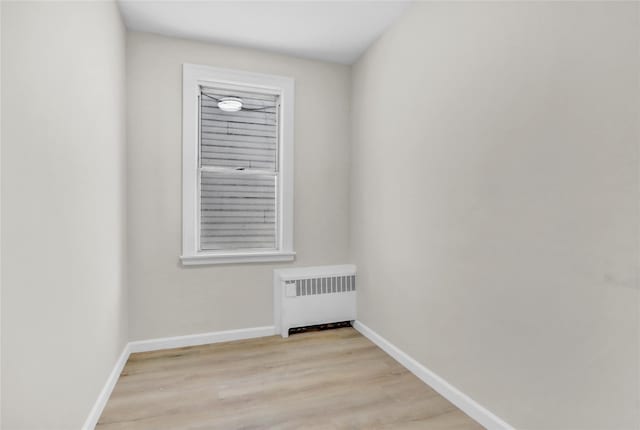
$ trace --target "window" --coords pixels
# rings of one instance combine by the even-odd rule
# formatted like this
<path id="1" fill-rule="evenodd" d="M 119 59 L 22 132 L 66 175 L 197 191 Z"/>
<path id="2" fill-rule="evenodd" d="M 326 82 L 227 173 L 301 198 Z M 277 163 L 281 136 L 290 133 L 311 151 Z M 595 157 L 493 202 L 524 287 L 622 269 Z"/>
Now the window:
<path id="1" fill-rule="evenodd" d="M 289 78 L 185 64 L 183 68 L 183 239 L 182 262 L 187 265 L 249 262 L 290 261 L 294 259 L 293 242 L 293 120 L 294 80 Z"/>

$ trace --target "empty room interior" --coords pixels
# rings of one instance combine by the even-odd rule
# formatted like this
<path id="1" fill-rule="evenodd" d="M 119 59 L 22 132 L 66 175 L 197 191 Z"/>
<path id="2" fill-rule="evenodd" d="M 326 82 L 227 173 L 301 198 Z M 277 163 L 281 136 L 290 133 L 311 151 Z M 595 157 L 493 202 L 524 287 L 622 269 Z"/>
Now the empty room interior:
<path id="1" fill-rule="evenodd" d="M 4 430 L 348 430 L 640 430 L 640 2 L 632 1 L 181 1 L 1 1 L 0 12 L 0 429 Z"/>

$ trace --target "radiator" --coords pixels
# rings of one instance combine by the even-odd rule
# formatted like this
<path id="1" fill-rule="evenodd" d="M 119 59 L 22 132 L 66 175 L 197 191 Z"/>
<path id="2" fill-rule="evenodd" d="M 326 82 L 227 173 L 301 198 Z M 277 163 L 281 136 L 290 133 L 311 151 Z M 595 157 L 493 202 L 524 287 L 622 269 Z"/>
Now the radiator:
<path id="1" fill-rule="evenodd" d="M 290 328 L 346 321 L 352 321 L 356 319 L 356 269 L 354 265 L 341 265 L 339 266 L 323 266 L 274 270 L 274 310 L 276 331 L 283 337 L 287 337 Z"/>

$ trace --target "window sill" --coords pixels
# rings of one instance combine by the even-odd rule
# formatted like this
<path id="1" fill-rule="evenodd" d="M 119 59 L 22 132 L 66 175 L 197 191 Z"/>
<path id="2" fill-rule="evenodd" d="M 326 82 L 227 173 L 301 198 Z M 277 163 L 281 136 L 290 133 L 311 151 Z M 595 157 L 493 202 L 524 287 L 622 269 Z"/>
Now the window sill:
<path id="1" fill-rule="evenodd" d="M 248 263 L 256 263 L 279 262 L 293 261 L 295 258 L 295 252 L 272 252 L 268 253 L 259 253 L 251 254 L 247 253 L 241 254 L 235 254 L 231 253 L 227 254 L 205 254 L 190 256 L 180 256 L 183 266 L 200 265 L 214 265 L 225 264 Z"/>

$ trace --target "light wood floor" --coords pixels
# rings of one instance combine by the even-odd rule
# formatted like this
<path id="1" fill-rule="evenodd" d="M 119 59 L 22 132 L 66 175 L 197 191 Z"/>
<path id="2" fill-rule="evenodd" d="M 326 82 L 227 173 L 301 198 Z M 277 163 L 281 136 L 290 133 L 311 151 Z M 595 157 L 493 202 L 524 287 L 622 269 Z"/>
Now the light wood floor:
<path id="1" fill-rule="evenodd" d="M 272 337 L 136 354 L 131 355 L 97 426 L 97 430 L 132 429 L 225 429 L 406 429 L 453 430 L 482 429 L 479 425 L 427 386 L 351 327 L 334 330 L 297 334 L 285 339 Z"/>

